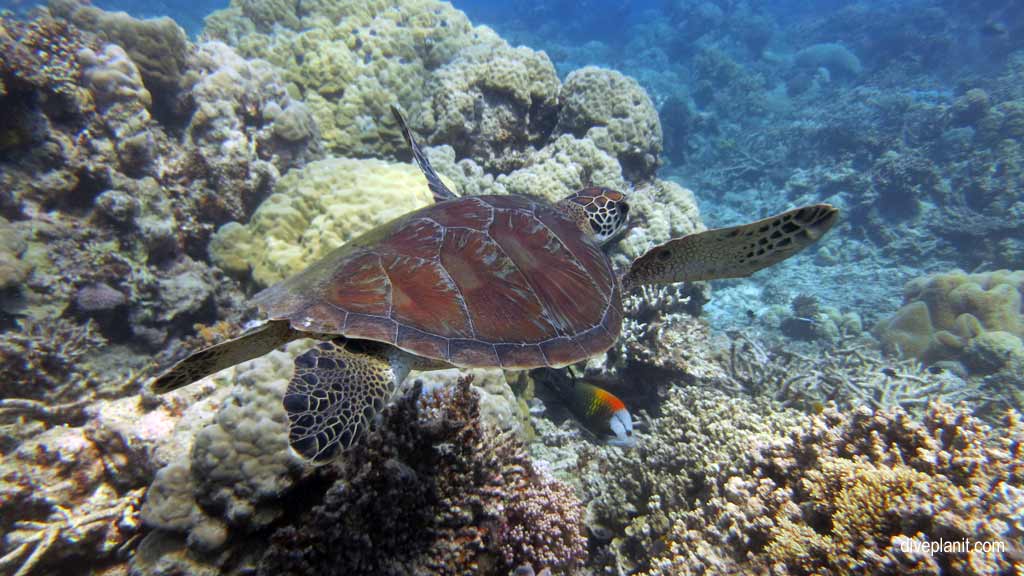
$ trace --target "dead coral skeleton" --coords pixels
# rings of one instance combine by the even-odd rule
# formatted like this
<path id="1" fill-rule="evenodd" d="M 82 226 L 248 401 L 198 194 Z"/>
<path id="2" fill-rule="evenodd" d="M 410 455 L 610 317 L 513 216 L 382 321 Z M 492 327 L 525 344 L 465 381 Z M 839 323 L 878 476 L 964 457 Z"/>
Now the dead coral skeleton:
<path id="1" fill-rule="evenodd" d="M 0 334 L 0 365 L 11 377 L 10 382 L 16 389 L 0 388 L 0 396 L 11 398 L 14 394 L 41 397 L 45 397 L 48 401 L 61 402 L 80 398 L 84 392 L 96 384 L 96 377 L 83 366 L 84 356 L 107 343 L 90 320 L 80 325 L 59 317 L 33 321 L 27 318 L 17 321 L 20 329 Z"/>
<path id="2" fill-rule="evenodd" d="M 864 344 L 851 344 L 830 348 L 819 348 L 816 354 L 807 354 L 779 347 L 769 348 L 762 343 L 739 332 L 731 332 L 728 366 L 729 380 L 726 385 L 733 392 L 743 392 L 754 395 L 767 395 L 787 406 L 796 406 L 834 401 L 841 406 L 863 405 L 884 409 L 899 406 L 912 411 L 921 411 L 930 401 L 940 400 L 950 404 L 966 401 L 999 402 L 973 384 L 951 373 L 932 373 L 916 361 L 887 359 Z"/>
<path id="3" fill-rule="evenodd" d="M 0 559 L 0 570 L 9 570 L 18 566 L 13 576 L 26 576 L 32 573 L 49 551 L 62 540 L 72 544 L 83 540 L 95 529 L 105 522 L 113 528 L 108 534 L 121 534 L 135 532 L 141 525 L 139 511 L 145 488 L 138 488 L 127 493 L 103 510 L 75 517 L 69 510 L 58 505 L 52 506 L 57 519 L 49 522 L 19 521 L 14 523 L 13 529 L 7 537 L 15 548 Z M 132 547 L 138 534 L 129 537 L 120 542 L 108 542 L 119 550 L 126 550 Z"/>

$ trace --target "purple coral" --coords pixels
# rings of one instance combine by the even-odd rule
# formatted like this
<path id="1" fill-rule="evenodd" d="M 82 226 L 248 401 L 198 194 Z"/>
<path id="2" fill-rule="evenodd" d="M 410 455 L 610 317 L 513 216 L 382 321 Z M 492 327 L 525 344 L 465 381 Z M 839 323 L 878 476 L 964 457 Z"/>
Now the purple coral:
<path id="1" fill-rule="evenodd" d="M 582 532 L 583 520 L 581 503 L 573 491 L 568 485 L 553 478 L 546 470 L 533 466 L 530 474 L 519 488 L 512 492 L 510 502 L 506 504 L 504 518 L 499 531 L 500 550 L 508 566 L 532 565 L 539 568 L 568 569 L 581 567 L 587 556 L 586 540 Z"/>
<path id="2" fill-rule="evenodd" d="M 87 285 L 80 288 L 75 295 L 76 308 L 85 313 L 97 313 L 108 312 L 126 303 L 127 299 L 122 292 L 113 288 L 107 284 L 101 282 Z"/>
<path id="3" fill-rule="evenodd" d="M 465 378 L 453 389 L 419 395 L 419 387 L 384 411 L 382 425 L 362 444 L 346 454 L 343 467 L 320 469 L 316 483 L 331 482 L 321 503 L 294 517 L 292 523 L 276 531 L 261 566 L 261 574 L 321 574 L 507 574 L 520 565 L 530 565 L 539 570 L 551 567 L 564 570 L 580 566 L 585 556 L 581 506 L 569 487 L 549 477 L 533 466 L 521 443 L 512 436 L 491 430 L 480 421 L 478 397 Z"/>

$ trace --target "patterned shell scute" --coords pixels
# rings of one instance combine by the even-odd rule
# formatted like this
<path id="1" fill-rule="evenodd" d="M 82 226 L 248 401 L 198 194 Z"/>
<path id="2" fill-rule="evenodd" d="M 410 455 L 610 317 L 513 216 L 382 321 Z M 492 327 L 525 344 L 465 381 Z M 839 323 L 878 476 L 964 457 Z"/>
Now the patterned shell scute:
<path id="1" fill-rule="evenodd" d="M 560 367 L 605 351 L 618 336 L 622 322 L 619 287 L 608 260 L 599 247 L 549 205 L 514 196 L 481 196 L 459 198 L 423 208 L 385 225 L 340 248 L 301 273 L 256 295 L 256 304 L 273 319 L 288 319 L 301 330 L 388 342 L 415 354 L 461 366 L 499 366 L 509 368 Z"/>

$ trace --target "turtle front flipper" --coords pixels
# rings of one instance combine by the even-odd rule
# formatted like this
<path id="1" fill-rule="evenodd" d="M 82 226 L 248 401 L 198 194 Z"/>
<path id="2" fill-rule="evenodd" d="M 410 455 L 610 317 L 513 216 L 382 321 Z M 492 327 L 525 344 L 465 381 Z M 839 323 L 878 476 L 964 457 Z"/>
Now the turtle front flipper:
<path id="1" fill-rule="evenodd" d="M 161 394 L 183 387 L 228 367 L 262 356 L 291 341 L 305 336 L 291 328 L 288 320 L 269 321 L 238 337 L 215 345 L 192 354 L 155 379 L 152 386 L 154 392 Z"/>
<path id="2" fill-rule="evenodd" d="M 290 424 L 289 442 L 292 448 L 303 457 L 316 463 L 325 463 L 355 443 L 368 429 L 377 413 L 384 408 L 409 371 L 408 363 L 403 362 L 401 352 L 388 346 L 362 341 L 349 341 L 339 338 L 332 341 L 322 342 L 294 359 L 295 371 L 283 400 Z"/>
<path id="3" fill-rule="evenodd" d="M 402 132 L 407 144 L 411 149 L 415 161 L 427 180 L 435 202 L 441 202 L 457 198 L 456 194 L 444 184 L 432 166 L 413 136 L 403 116 L 397 107 L 392 104 L 391 111 Z"/>
<path id="4" fill-rule="evenodd" d="M 645 284 L 665 284 L 715 279 L 744 277 L 786 259 L 815 242 L 831 228 L 838 218 L 838 209 L 828 204 L 820 204 L 801 207 L 749 224 L 710 230 L 674 239 L 653 248 L 635 260 L 623 278 L 623 291 Z"/>

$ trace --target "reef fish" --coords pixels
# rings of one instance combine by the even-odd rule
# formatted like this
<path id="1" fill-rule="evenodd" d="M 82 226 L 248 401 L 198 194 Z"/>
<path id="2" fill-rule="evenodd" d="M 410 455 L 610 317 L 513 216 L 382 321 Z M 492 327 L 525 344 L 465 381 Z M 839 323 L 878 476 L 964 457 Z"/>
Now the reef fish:
<path id="1" fill-rule="evenodd" d="M 536 397 L 534 401 L 540 403 L 541 408 L 536 410 L 532 407 L 530 412 L 539 413 L 546 411 L 544 405 L 553 401 L 563 414 L 555 417 L 557 421 L 569 416 L 582 424 L 585 430 L 603 439 L 607 439 L 609 444 L 625 448 L 631 448 L 636 444 L 632 417 L 624 402 L 614 394 L 595 384 L 594 378 L 577 378 L 572 370 L 558 370 L 546 368 L 530 370 L 529 376 L 534 380 Z"/>
<path id="2" fill-rule="evenodd" d="M 581 380 L 576 380 L 569 390 L 561 389 L 560 394 L 570 412 L 594 433 L 609 437 L 608 443 L 617 447 L 630 448 L 635 446 L 636 440 L 633 434 L 633 423 L 631 415 L 623 401 L 615 395 L 605 389 Z"/>

